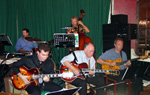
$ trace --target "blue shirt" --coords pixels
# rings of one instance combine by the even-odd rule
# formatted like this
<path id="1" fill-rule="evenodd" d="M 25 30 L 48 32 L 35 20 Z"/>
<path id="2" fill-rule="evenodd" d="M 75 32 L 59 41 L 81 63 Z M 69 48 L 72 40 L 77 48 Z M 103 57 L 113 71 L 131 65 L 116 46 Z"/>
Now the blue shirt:
<path id="1" fill-rule="evenodd" d="M 119 58 L 123 59 L 122 60 L 122 61 L 126 61 L 127 60 L 127 56 L 125 52 L 124 51 L 120 51 L 122 52 L 122 57 L 120 53 L 116 53 L 114 49 L 115 48 L 113 48 L 108 50 L 98 58 L 105 60 L 115 60 Z M 121 65 L 119 66 L 121 70 L 125 69 L 124 65 Z"/>
<path id="2" fill-rule="evenodd" d="M 19 49 L 23 49 L 25 51 L 32 51 L 32 49 L 37 47 L 38 46 L 37 43 L 34 43 L 30 41 L 26 41 L 22 35 L 17 41 L 15 48 L 17 52 Z"/>

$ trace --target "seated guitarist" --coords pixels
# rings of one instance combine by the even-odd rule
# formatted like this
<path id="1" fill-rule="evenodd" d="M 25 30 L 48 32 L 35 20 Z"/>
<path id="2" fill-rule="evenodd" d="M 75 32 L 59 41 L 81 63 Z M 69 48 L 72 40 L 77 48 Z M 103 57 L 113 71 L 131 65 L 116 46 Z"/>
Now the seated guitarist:
<path id="1" fill-rule="evenodd" d="M 127 59 L 127 56 L 125 52 L 123 50 L 122 52 L 123 44 L 123 40 L 120 38 L 116 38 L 114 41 L 114 45 L 115 47 L 109 50 L 108 50 L 97 59 L 97 63 L 99 63 L 103 65 L 104 64 L 112 66 L 115 66 L 116 64 L 116 62 L 113 61 L 116 60 L 119 58 L 123 59 L 122 60 L 122 61 L 126 61 Z M 131 62 L 129 61 L 127 61 L 128 62 L 124 64 L 119 66 L 120 68 L 120 70 L 122 70 L 126 68 L 131 65 Z M 108 60 L 114 60 L 112 61 L 114 62 L 105 61 Z"/>
<path id="2" fill-rule="evenodd" d="M 24 82 L 25 84 L 29 84 L 30 83 L 27 79 L 26 80 L 27 76 L 22 75 L 19 70 L 20 67 L 23 66 L 27 67 L 29 69 L 35 68 L 39 68 L 40 69 L 40 73 L 45 74 L 49 74 L 54 73 L 54 65 L 52 61 L 49 57 L 50 48 L 48 44 L 44 43 L 43 43 L 39 45 L 38 48 L 37 54 L 31 55 L 33 56 L 27 56 L 23 58 L 17 62 L 13 63 L 12 70 L 13 68 L 14 73 L 18 75 Z M 25 90 L 29 93 L 27 94 L 37 95 L 41 95 L 41 92 L 42 90 L 51 91 L 49 92 L 54 91 L 62 89 L 63 88 L 58 85 L 52 82 L 52 80 L 47 76 L 42 77 L 44 78 L 39 79 L 39 85 L 37 86 L 30 85 L 25 88 Z"/>
<path id="3" fill-rule="evenodd" d="M 76 59 L 76 63 L 78 64 L 85 63 L 88 65 L 89 69 L 94 69 L 95 69 L 95 65 L 96 61 L 94 57 L 93 56 L 95 49 L 93 44 L 91 43 L 86 43 L 84 46 L 84 50 L 80 50 L 74 51 L 74 55 L 73 52 L 70 54 L 64 57 L 61 61 L 62 64 L 66 66 L 70 69 L 72 70 L 75 75 L 79 75 L 80 74 L 80 70 L 76 68 L 71 65 L 71 62 L 75 60 L 73 59 Z M 96 86 L 96 87 L 100 87 L 100 86 L 104 85 L 104 80 L 102 76 L 103 75 L 95 76 L 95 72 L 94 72 L 91 70 L 90 70 L 88 74 L 90 76 L 86 78 L 87 82 L 92 84 Z M 72 84 L 78 87 L 82 87 L 82 88 L 79 92 L 80 95 L 87 95 L 87 85 L 86 81 L 79 78 L 77 78 L 70 84 Z M 103 89 L 98 90 L 96 91 L 96 95 L 105 95 L 105 93 Z"/>

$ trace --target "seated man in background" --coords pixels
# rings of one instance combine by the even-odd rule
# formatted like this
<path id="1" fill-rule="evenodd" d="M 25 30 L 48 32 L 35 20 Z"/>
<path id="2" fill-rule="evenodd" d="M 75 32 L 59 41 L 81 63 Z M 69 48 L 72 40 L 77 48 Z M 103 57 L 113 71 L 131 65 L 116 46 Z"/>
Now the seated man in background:
<path id="1" fill-rule="evenodd" d="M 24 35 L 20 37 L 17 41 L 15 48 L 17 52 L 31 52 L 33 48 L 37 48 L 37 43 L 34 43 L 30 41 L 28 41 L 24 38 L 29 37 L 29 30 L 26 28 L 25 27 L 22 31 L 22 35 Z"/>
<path id="2" fill-rule="evenodd" d="M 13 63 L 12 69 L 15 75 L 18 75 L 22 80 L 25 84 L 29 84 L 31 82 L 27 80 L 27 76 L 22 75 L 19 70 L 20 67 L 24 66 L 29 69 L 35 68 L 39 68 L 40 73 L 43 74 L 53 74 L 54 72 L 54 64 L 50 58 L 49 57 L 50 48 L 48 44 L 44 43 L 43 43 L 39 45 L 38 48 L 37 54 L 35 54 L 30 56 L 26 56 L 17 62 Z M 24 89 L 29 93 L 27 94 L 37 95 L 41 95 L 41 91 L 43 90 L 48 91 L 55 91 L 60 90 L 63 88 L 61 87 L 55 83 L 53 82 L 52 81 L 49 77 L 45 75 L 43 78 L 39 78 L 39 85 L 35 86 L 33 85 L 29 85 Z"/>

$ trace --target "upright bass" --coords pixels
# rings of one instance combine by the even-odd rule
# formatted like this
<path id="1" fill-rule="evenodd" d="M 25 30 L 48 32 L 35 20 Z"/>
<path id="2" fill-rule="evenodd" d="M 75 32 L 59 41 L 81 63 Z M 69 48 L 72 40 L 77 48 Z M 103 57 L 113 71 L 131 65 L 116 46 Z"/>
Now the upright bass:
<path id="1" fill-rule="evenodd" d="M 72 27 L 72 29 L 68 29 L 67 32 L 68 33 L 78 33 L 79 37 L 79 47 L 75 49 L 78 50 L 83 50 L 84 48 L 84 44 L 87 43 L 92 42 L 91 38 L 87 37 L 85 34 L 86 32 L 85 27 L 84 27 L 80 24 L 78 23 L 77 27 Z M 81 15 L 79 16 L 78 21 L 79 22 L 80 20 L 81 22 L 85 13 L 84 10 L 80 10 Z"/>
<path id="2" fill-rule="evenodd" d="M 84 48 L 84 44 L 87 43 L 92 42 L 91 38 L 87 37 L 85 34 L 85 32 L 82 32 L 80 28 L 80 26 L 78 31 L 79 35 L 79 46 L 78 50 L 83 50 Z M 82 21 L 83 17 L 85 13 L 84 10 L 80 10 L 81 15 L 79 17 L 79 21 Z"/>

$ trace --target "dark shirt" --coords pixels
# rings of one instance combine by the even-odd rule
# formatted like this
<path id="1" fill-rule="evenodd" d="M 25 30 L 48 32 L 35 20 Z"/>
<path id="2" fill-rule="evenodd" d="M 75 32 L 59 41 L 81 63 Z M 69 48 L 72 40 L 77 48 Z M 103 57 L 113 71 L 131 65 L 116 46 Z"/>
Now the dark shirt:
<path id="1" fill-rule="evenodd" d="M 51 59 L 49 58 L 48 58 L 43 62 L 42 62 L 40 67 L 40 62 L 37 56 L 37 54 L 35 54 L 31 56 L 27 56 L 18 61 L 14 63 L 13 62 L 12 69 L 14 73 L 14 74 L 18 74 L 20 72 L 19 69 L 21 66 L 24 66 L 28 68 L 29 69 L 36 68 L 40 68 L 41 72 L 44 74 L 50 74 L 54 73 L 54 65 Z"/>

